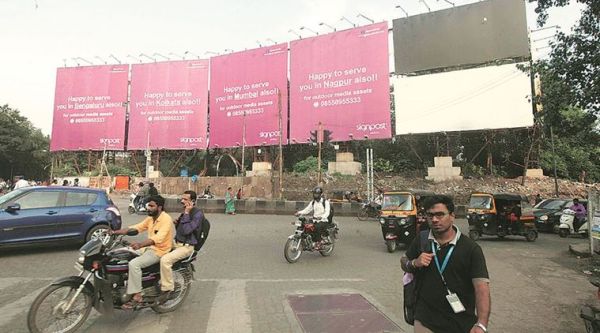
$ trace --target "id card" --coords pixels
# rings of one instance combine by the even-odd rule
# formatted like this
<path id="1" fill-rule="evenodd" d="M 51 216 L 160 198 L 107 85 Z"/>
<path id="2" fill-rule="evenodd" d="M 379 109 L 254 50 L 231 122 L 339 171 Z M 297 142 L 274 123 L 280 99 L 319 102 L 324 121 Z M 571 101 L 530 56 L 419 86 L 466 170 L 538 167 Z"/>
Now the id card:
<path id="1" fill-rule="evenodd" d="M 455 313 L 460 313 L 465 311 L 465 309 L 457 294 L 453 293 L 446 295 L 446 297 L 450 305 Z"/>

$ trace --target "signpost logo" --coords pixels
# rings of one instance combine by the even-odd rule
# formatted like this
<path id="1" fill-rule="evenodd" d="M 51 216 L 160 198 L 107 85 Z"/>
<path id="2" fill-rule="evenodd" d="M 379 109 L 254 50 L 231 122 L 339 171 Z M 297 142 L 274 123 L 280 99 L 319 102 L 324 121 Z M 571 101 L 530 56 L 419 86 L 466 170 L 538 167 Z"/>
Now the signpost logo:
<path id="1" fill-rule="evenodd" d="M 111 145 L 120 144 L 121 140 L 120 138 L 100 138 L 100 143 L 102 144 Z"/>
<path id="2" fill-rule="evenodd" d="M 377 130 L 382 130 L 386 129 L 386 123 L 378 123 L 374 124 L 358 124 L 355 128 L 359 131 L 364 131 L 371 132 Z"/>
<path id="3" fill-rule="evenodd" d="M 265 131 L 259 133 L 259 135 L 260 138 L 266 138 L 270 139 L 271 138 L 275 138 L 280 136 L 280 132 L 279 131 L 263 132 Z"/>
<path id="4" fill-rule="evenodd" d="M 204 140 L 200 137 L 181 137 L 180 139 L 180 143 L 200 143 Z"/>

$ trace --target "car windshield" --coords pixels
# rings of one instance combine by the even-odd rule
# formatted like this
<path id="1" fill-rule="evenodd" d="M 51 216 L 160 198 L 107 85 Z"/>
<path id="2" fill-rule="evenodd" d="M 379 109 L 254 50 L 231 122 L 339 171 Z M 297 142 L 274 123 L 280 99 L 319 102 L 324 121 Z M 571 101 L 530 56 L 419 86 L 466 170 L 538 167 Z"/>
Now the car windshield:
<path id="1" fill-rule="evenodd" d="M 536 208 L 545 209 L 561 209 L 564 205 L 567 202 L 564 200 L 546 200 L 538 205 Z"/>
<path id="2" fill-rule="evenodd" d="M 483 209 L 491 209 L 492 197 L 490 196 L 471 196 L 468 208 Z"/>
<path id="3" fill-rule="evenodd" d="M 12 191 L 2 196 L 0 196 L 0 205 L 2 205 L 10 201 L 21 194 L 25 192 L 25 189 L 19 189 Z"/>
<path id="4" fill-rule="evenodd" d="M 413 206 L 410 194 L 385 194 L 384 197 L 382 207 L 383 210 L 412 210 Z"/>

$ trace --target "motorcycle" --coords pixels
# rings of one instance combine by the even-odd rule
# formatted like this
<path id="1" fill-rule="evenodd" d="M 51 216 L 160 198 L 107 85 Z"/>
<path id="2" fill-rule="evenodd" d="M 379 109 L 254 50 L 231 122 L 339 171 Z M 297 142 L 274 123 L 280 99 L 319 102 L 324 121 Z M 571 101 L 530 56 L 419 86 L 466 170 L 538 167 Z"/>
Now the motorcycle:
<path id="1" fill-rule="evenodd" d="M 567 237 L 571 234 L 578 234 L 584 237 L 584 238 L 588 236 L 588 226 L 587 219 L 583 219 L 582 223 L 577 230 L 574 228 L 575 216 L 575 211 L 569 209 L 565 209 L 560 217 L 559 224 L 559 236 L 563 238 Z"/>
<path id="2" fill-rule="evenodd" d="M 376 219 L 379 217 L 381 210 L 381 206 L 374 202 L 368 202 L 362 204 L 360 209 L 358 213 L 358 218 L 360 221 L 364 221 L 368 219 L 368 218 L 372 218 Z"/>
<path id="3" fill-rule="evenodd" d="M 301 216 L 294 222 L 291 224 L 296 226 L 295 234 L 290 235 L 285 243 L 284 252 L 284 256 L 289 263 L 294 263 L 298 261 L 303 251 L 307 251 L 312 252 L 317 251 L 323 256 L 330 256 L 333 252 L 339 229 L 336 223 L 332 222 L 330 227 L 324 231 L 321 242 L 317 242 L 313 241 L 316 231 L 316 226 L 312 218 L 303 217 Z"/>
<path id="4" fill-rule="evenodd" d="M 128 207 L 128 211 L 130 214 L 145 213 L 146 211 L 145 205 L 143 203 L 143 199 L 136 194 L 131 194 L 130 197 L 130 202 Z"/>
<path id="5" fill-rule="evenodd" d="M 28 311 L 27 324 L 30 332 L 39 333 L 59 332 L 64 333 L 74 332 L 83 325 L 93 308 L 104 315 L 112 315 L 115 309 L 121 309 L 122 305 L 130 301 L 132 296 L 126 293 L 126 284 L 128 273 L 128 263 L 140 254 L 128 247 L 129 242 L 123 240 L 123 236 L 107 235 L 89 241 L 80 248 L 80 255 L 74 267 L 81 272 L 76 276 L 63 277 L 53 282 L 36 297 Z M 160 268 L 158 263 L 142 270 L 142 291 L 143 301 L 133 308 L 134 311 L 149 308 L 158 313 L 172 312 L 182 305 L 189 293 L 194 270 L 193 262 L 198 252 L 194 251 L 192 255 L 177 262 L 172 266 L 175 288 L 166 299 L 160 299 Z M 139 232 L 131 229 L 126 235 L 134 236 Z"/>
<path id="6" fill-rule="evenodd" d="M 597 304 L 595 305 L 586 305 L 580 309 L 580 316 L 584 321 L 585 327 L 587 333 L 600 333 L 600 309 Z M 597 298 L 600 299 L 600 280 L 596 279 L 591 279 L 590 283 L 597 287 L 598 287 Z"/>

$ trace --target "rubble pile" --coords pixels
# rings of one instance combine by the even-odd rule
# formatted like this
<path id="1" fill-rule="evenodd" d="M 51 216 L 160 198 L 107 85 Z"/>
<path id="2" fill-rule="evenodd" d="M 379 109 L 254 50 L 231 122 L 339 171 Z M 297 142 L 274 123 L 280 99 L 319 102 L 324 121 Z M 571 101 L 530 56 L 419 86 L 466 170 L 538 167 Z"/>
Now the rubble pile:
<path id="1" fill-rule="evenodd" d="M 480 178 L 466 178 L 462 180 L 457 180 L 435 183 L 418 176 L 375 175 L 375 187 L 385 190 L 400 189 L 421 189 L 452 196 L 457 204 L 466 204 L 471 192 L 490 192 L 494 193 L 507 192 L 524 194 L 532 200 L 539 193 L 542 198 L 555 197 L 555 188 L 554 179 L 550 177 L 538 178 L 525 178 L 525 184 L 521 186 L 521 177 L 511 179 L 505 178 L 488 176 Z M 305 200 L 309 191 L 317 184 L 317 173 L 307 174 L 284 174 L 284 197 L 288 200 Z M 366 175 L 351 176 L 333 175 L 323 174 L 325 192 L 330 194 L 334 191 L 351 191 L 358 192 L 360 197 L 366 197 Z M 593 188 L 600 192 L 600 183 L 589 184 L 560 179 L 558 181 L 559 197 L 570 198 L 577 197 L 582 198 L 586 197 L 589 190 Z"/>

